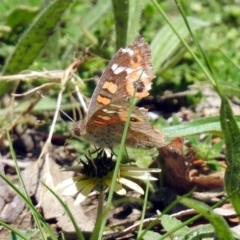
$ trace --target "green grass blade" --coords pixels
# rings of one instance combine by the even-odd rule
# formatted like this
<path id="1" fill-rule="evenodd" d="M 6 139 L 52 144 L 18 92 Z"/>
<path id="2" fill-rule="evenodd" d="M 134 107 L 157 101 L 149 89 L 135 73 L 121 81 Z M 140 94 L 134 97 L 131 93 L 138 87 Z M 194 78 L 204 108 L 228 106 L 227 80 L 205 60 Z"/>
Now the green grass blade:
<path id="1" fill-rule="evenodd" d="M 147 204 L 148 202 L 149 193 L 149 189 L 150 183 L 148 179 L 145 192 L 144 200 L 143 204 L 141 217 L 140 222 L 139 228 L 138 232 L 137 239 L 140 239 L 140 236 L 141 232 L 147 233 L 146 232 L 148 231 L 143 230 L 143 225 L 144 219 L 146 215 Z"/>
<path id="2" fill-rule="evenodd" d="M 16 235 L 22 239 L 20 240 L 29 240 L 29 239 L 22 231 L 12 227 L 11 225 L 4 223 L 6 222 L 0 221 L 0 226 L 2 226 L 10 231 Z"/>
<path id="3" fill-rule="evenodd" d="M 186 14 L 179 0 L 175 0 L 176 6 L 177 4 L 178 10 L 179 10 L 187 28 L 190 35 L 193 40 L 193 41 L 197 47 L 201 55 L 201 56 L 205 63 L 205 65 L 208 69 L 211 74 L 214 74 L 212 67 L 209 60 L 207 56 L 204 52 L 201 46 L 197 40 L 196 36 L 193 33 L 193 26 L 190 26 L 191 21 L 190 23 L 189 19 L 187 19 Z"/>
<path id="4" fill-rule="evenodd" d="M 136 39 L 138 35 L 140 27 L 141 19 L 142 12 L 145 6 L 149 1 L 150 0 L 140 0 L 142 1 L 136 0 L 130 0 L 129 3 L 129 11 L 128 26 L 127 31 L 128 29 L 127 36 L 127 45 L 129 45 L 133 43 Z"/>
<path id="5" fill-rule="evenodd" d="M 137 35 L 140 25 L 140 20 L 143 8 L 147 0 L 137 1 L 139 0 L 130 0 L 132 1 L 126 0 L 127 1 L 112 0 L 113 10 L 115 19 L 116 37 L 116 49 L 118 49 L 122 47 L 125 47 L 130 44 L 136 39 Z"/>
<path id="6" fill-rule="evenodd" d="M 112 3 L 115 20 L 116 36 L 116 49 L 118 49 L 121 47 L 125 47 L 127 44 L 127 34 L 129 11 L 129 6 L 130 4 L 128 0 L 126 1 L 112 0 Z"/>

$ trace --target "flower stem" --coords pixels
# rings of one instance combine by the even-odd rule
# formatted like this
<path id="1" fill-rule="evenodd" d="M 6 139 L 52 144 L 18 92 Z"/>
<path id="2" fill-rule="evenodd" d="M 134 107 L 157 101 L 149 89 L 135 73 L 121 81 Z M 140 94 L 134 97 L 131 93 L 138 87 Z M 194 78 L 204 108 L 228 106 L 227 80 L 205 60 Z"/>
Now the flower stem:
<path id="1" fill-rule="evenodd" d="M 103 211 L 104 199 L 105 196 L 104 191 L 99 191 L 98 203 L 97 218 L 98 219 L 101 215 Z"/>

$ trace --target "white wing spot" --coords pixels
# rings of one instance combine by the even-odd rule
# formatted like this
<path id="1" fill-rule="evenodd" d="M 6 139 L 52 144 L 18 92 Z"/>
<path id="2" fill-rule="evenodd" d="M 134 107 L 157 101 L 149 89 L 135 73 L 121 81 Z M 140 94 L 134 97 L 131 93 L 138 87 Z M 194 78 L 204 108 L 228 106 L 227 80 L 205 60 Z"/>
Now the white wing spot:
<path id="1" fill-rule="evenodd" d="M 111 104 L 111 106 L 118 108 L 122 108 L 122 106 L 115 104 Z"/>
<path id="2" fill-rule="evenodd" d="M 108 114 L 113 114 L 117 112 L 106 109 L 102 109 L 102 111 Z"/>
<path id="3" fill-rule="evenodd" d="M 131 58 L 134 54 L 134 51 L 133 50 L 129 48 L 124 48 L 126 49 L 122 49 L 123 54 L 124 53 L 128 53 L 130 56 Z"/>
<path id="4" fill-rule="evenodd" d="M 126 68 L 125 70 L 129 76 L 133 71 L 133 69 L 131 68 Z"/>
<path id="5" fill-rule="evenodd" d="M 130 117 L 137 118 L 137 120 L 139 116 L 137 116 L 137 115 L 132 113 Z"/>
<path id="6" fill-rule="evenodd" d="M 117 69 L 114 70 L 114 72 L 116 75 L 122 72 L 127 68 L 119 66 L 118 65 Z"/>
<path id="7" fill-rule="evenodd" d="M 114 63 L 111 67 L 111 68 L 114 72 L 118 67 L 118 65 Z"/>

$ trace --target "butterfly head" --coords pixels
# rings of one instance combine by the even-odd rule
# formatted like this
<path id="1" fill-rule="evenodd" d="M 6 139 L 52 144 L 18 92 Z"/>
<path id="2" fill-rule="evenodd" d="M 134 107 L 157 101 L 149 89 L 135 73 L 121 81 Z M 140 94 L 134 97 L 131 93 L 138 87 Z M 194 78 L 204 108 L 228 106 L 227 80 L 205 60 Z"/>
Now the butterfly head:
<path id="1" fill-rule="evenodd" d="M 85 120 L 81 120 L 76 122 L 75 122 L 72 127 L 72 130 L 76 136 L 82 136 L 86 134 L 86 122 Z"/>

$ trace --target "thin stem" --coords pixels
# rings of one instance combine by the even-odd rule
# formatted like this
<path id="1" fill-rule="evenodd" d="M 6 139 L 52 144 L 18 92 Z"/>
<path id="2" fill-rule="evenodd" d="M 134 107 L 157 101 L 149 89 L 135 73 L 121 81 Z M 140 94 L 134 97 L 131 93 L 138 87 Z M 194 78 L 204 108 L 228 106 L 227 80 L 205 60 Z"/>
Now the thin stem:
<path id="1" fill-rule="evenodd" d="M 98 218 L 102 215 L 104 202 L 104 198 L 105 196 L 104 191 L 101 191 L 99 192 L 98 203 L 97 218 L 98 221 Z"/>

